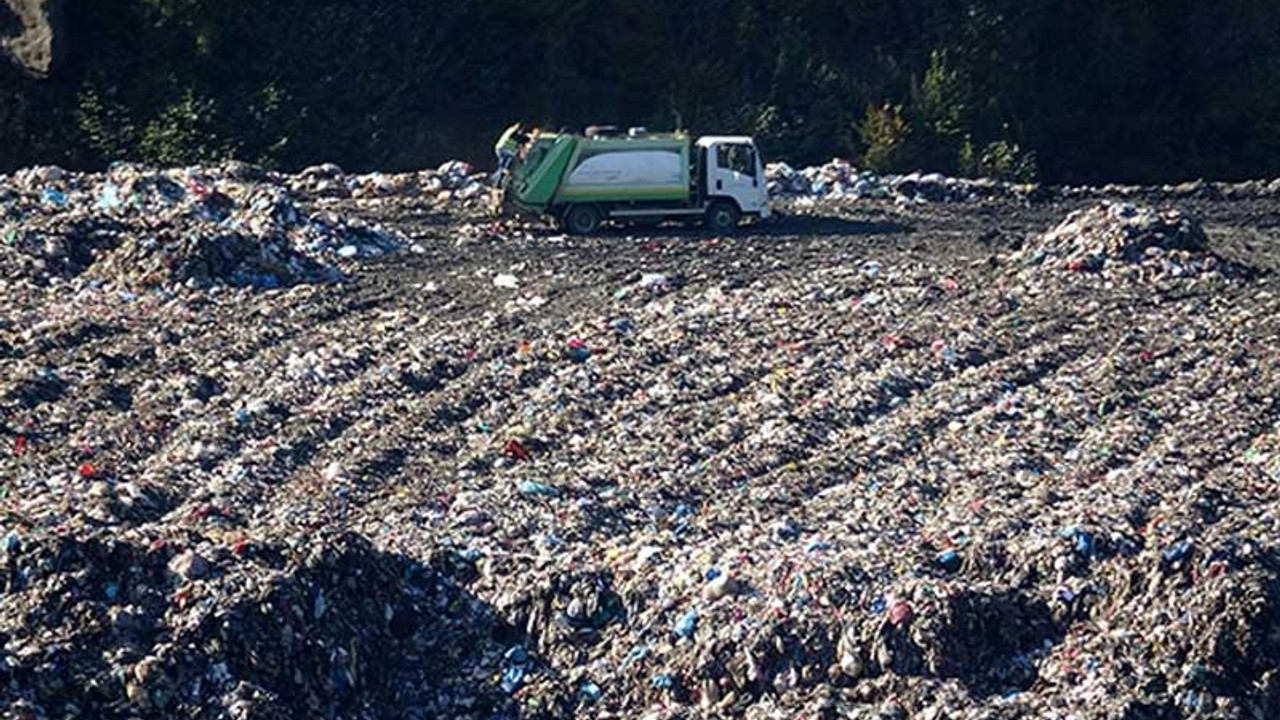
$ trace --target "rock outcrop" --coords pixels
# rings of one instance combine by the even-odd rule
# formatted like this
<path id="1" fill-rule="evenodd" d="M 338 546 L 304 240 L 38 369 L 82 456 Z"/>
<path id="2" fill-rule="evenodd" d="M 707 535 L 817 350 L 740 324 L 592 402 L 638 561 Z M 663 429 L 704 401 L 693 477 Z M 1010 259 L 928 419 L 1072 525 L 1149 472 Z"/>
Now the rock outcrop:
<path id="1" fill-rule="evenodd" d="M 3 0 L 0 4 L 0 49 L 26 72 L 37 77 L 46 77 L 50 75 L 60 55 L 62 43 L 61 32 L 61 0 Z"/>

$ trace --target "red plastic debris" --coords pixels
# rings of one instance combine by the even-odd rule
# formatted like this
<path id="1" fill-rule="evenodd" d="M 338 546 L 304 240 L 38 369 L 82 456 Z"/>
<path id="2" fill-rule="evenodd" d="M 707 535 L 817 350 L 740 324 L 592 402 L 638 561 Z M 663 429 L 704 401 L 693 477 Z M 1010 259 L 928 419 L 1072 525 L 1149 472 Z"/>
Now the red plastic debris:
<path id="1" fill-rule="evenodd" d="M 25 435 L 20 435 L 15 438 L 13 449 L 13 456 L 21 456 L 26 452 L 27 446 L 27 439 Z"/>
<path id="2" fill-rule="evenodd" d="M 212 516 L 222 515 L 220 509 L 212 505 L 206 504 L 192 509 L 187 516 L 188 519 L 202 520 Z"/>
<path id="3" fill-rule="evenodd" d="M 79 466 L 78 470 L 79 476 L 86 479 L 95 478 L 98 474 L 98 470 L 92 463 L 84 463 Z"/>
<path id="4" fill-rule="evenodd" d="M 527 461 L 531 459 L 531 456 L 527 449 L 516 439 L 509 439 L 504 447 L 505 454 L 520 461 Z"/>
<path id="5" fill-rule="evenodd" d="M 911 620 L 914 615 L 912 606 L 907 601 L 901 601 L 894 604 L 888 611 L 888 617 L 891 624 L 895 626 L 899 626 Z"/>

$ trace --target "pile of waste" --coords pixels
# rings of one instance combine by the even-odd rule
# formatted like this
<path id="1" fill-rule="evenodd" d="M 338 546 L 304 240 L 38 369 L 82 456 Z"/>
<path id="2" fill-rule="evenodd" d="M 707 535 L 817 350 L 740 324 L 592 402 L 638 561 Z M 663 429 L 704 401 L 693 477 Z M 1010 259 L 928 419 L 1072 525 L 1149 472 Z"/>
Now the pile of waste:
<path id="1" fill-rule="evenodd" d="M 938 173 L 921 173 L 881 175 L 869 170 L 859 170 L 846 160 L 834 159 L 827 164 L 797 170 L 784 163 L 770 163 L 766 168 L 766 178 L 771 196 L 779 198 L 861 199 L 892 199 L 902 202 L 939 202 L 960 203 L 992 198 L 1022 198 L 1034 190 L 1033 186 L 1001 182 L 989 179 L 951 178 Z"/>
<path id="2" fill-rule="evenodd" d="M 289 180 L 288 185 L 293 192 L 321 197 L 367 199 L 389 197 L 428 197 L 443 203 L 459 203 L 465 206 L 481 206 L 488 198 L 490 176 L 463 161 L 453 160 L 444 163 L 434 170 L 391 174 L 385 173 L 347 174 L 338 166 L 330 163 L 307 168 Z"/>
<path id="3" fill-rule="evenodd" d="M 380 553 L 361 537 L 348 533 L 297 538 L 279 543 L 251 542 L 229 536 L 216 539 L 189 531 L 150 536 L 132 533 L 122 538 L 23 537 L 10 532 L 4 550 L 8 571 L 0 609 L 0 623 L 8 630 L 0 656 L 6 675 L 6 707 L 19 715 L 82 708 L 104 718 L 195 716 L 291 718 L 300 714 L 354 716 L 371 705 L 402 708 L 401 717 L 436 718 L 432 708 L 451 683 L 469 688 L 473 679 L 460 672 L 463 659 L 495 650 L 490 639 L 500 621 L 475 611 L 464 592 L 438 570 L 409 559 Z M 482 702 L 495 709 L 509 702 L 496 691 Z"/>
<path id="4" fill-rule="evenodd" d="M 331 212 L 306 212 L 278 179 L 234 162 L 219 168 L 155 171 L 127 164 L 116 165 L 105 175 L 72 174 L 55 167 L 23 171 L 7 182 L 0 178 L 0 271 L 7 280 L 41 283 L 80 277 L 108 282 L 117 288 L 135 291 L 189 285 L 206 287 L 217 284 L 269 288 L 341 279 L 341 261 L 380 256 L 400 249 L 407 243 L 400 234 Z"/>
<path id="5" fill-rule="evenodd" d="M 774 199 L 807 205 L 817 201 L 872 200 L 891 200 L 898 204 L 943 203 L 967 203 L 997 199 L 1022 201 L 1035 200 L 1129 199 L 1162 200 L 1187 199 L 1223 200 L 1240 200 L 1280 197 L 1280 179 L 1247 181 L 1233 183 L 1196 181 L 1156 186 L 1110 184 L 1099 186 L 1051 186 L 1032 183 L 1018 183 L 986 178 L 961 178 L 919 171 L 906 174 L 882 174 L 866 169 L 859 169 L 847 160 L 836 158 L 823 165 L 798 169 L 782 162 L 769 163 L 765 169 L 768 191 Z"/>
<path id="6" fill-rule="evenodd" d="M 105 245 L 85 253 L 76 287 L 0 284 L 0 453 L 0 702 L 26 718 L 93 717 L 573 718 L 946 719 L 1254 718 L 1280 715 L 1280 408 L 1280 376 L 1269 341 L 1280 334 L 1280 285 L 1267 273 L 1132 272 L 1170 259 L 1187 268 L 1220 256 L 1266 268 L 1280 259 L 1257 220 L 1266 206 L 1203 202 L 1178 212 L 1126 206 L 920 203 L 822 203 L 812 215 L 719 236 L 663 230 L 582 237 L 440 213 L 435 196 L 317 198 L 242 168 L 211 171 L 204 200 L 188 200 L 187 170 L 157 173 L 185 189 L 182 198 L 161 179 L 110 179 L 127 202 L 88 214 Z M 120 293 L 115 284 L 172 267 L 142 245 L 180 226 L 227 230 L 251 237 L 279 237 L 303 256 L 343 268 L 350 282 L 299 285 L 286 292 Z M 358 234 L 322 232 L 317 218 L 354 213 L 421 248 L 382 263 L 341 256 Z M 100 202 L 108 178 L 60 180 L 69 208 Z M 60 217 L 22 177 L 6 198 L 29 217 Z"/>
<path id="7" fill-rule="evenodd" d="M 1012 258 L 1018 265 L 1114 277 L 1190 277 L 1208 274 L 1223 275 L 1239 274 L 1245 270 L 1225 261 L 1209 249 L 1205 233 L 1199 221 L 1176 208 L 1157 209 L 1125 203 L 1104 203 L 1096 206 L 1074 211 L 1061 223 L 1040 236 Z"/>

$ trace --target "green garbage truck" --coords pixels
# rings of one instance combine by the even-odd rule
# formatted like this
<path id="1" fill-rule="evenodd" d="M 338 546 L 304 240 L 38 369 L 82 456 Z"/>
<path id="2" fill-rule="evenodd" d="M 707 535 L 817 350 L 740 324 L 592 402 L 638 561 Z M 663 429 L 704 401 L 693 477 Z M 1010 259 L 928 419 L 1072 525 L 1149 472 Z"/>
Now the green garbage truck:
<path id="1" fill-rule="evenodd" d="M 643 128 L 588 127 L 582 134 L 524 129 L 520 123 L 509 127 L 497 141 L 498 170 L 495 175 L 499 207 L 550 217 L 566 231 L 575 234 L 592 233 L 607 219 L 657 223 L 666 219 L 699 220 L 716 232 L 728 232 L 744 217 L 769 218 L 770 206 L 761 158 L 751 137 L 742 136 L 706 136 L 695 139 L 685 133 L 651 133 Z"/>

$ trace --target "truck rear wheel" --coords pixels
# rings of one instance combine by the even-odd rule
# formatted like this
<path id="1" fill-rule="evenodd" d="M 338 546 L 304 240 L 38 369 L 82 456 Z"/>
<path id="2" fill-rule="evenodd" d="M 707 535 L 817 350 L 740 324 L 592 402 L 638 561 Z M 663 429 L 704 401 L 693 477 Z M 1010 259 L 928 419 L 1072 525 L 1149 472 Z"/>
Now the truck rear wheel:
<path id="1" fill-rule="evenodd" d="M 728 232 L 737 226 L 742 214 L 734 202 L 719 200 L 711 203 L 706 211 L 705 224 L 708 229 L 717 232 Z"/>
<path id="2" fill-rule="evenodd" d="M 603 220 L 603 216 L 600 210 L 594 205 L 573 205 L 565 213 L 563 221 L 563 227 L 569 233 L 577 235 L 590 234 L 599 228 Z"/>

